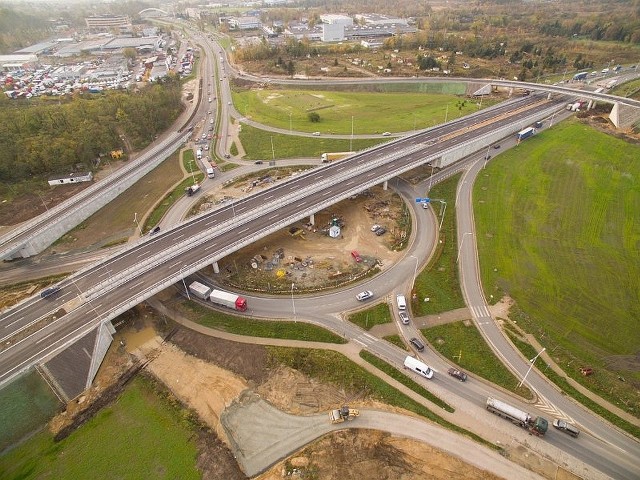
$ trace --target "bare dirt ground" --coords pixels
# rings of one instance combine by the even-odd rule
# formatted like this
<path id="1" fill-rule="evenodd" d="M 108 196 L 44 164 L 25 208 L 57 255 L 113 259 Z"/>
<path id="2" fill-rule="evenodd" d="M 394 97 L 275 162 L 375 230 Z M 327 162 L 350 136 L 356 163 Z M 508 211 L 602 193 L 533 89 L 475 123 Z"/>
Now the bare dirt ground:
<path id="1" fill-rule="evenodd" d="M 276 291 L 289 288 L 293 281 L 298 289 L 318 289 L 332 287 L 358 278 L 374 268 L 385 270 L 403 254 L 394 249 L 408 234 L 399 224 L 402 208 L 402 199 L 391 190 L 384 191 L 381 187 L 375 187 L 370 190 L 315 214 L 315 224 L 298 222 L 255 243 L 223 259 L 219 263 L 222 274 L 215 277 L 222 283 L 237 288 L 261 291 Z M 335 239 L 328 236 L 328 230 L 333 223 L 341 223 L 340 234 Z M 370 229 L 376 223 L 388 231 L 379 237 Z M 236 198 L 241 196 L 237 191 L 224 189 L 224 194 Z M 356 250 L 364 261 L 357 263 L 351 254 Z"/>
<path id="2" fill-rule="evenodd" d="M 278 408 L 290 413 L 308 415 L 327 411 L 348 401 L 359 407 L 386 408 L 383 404 L 358 396 L 357 392 L 347 392 L 307 377 L 295 370 L 277 365 L 269 366 L 266 348 L 258 345 L 242 344 L 207 336 L 182 328 L 177 328 L 167 319 L 158 318 L 153 310 L 140 306 L 120 328 L 92 389 L 51 422 L 50 428 L 55 432 L 68 423 L 72 416 L 96 398 L 124 371 L 136 362 L 150 360 L 145 369 L 161 382 L 186 406 L 194 410 L 210 430 L 200 433 L 197 441 L 199 452 L 197 462 L 204 478 L 225 480 L 246 478 L 234 459 L 219 421 L 223 409 L 249 388 Z M 375 431 L 341 431 L 329 435 L 311 444 L 292 458 L 277 464 L 257 478 L 268 480 L 290 476 L 294 478 L 320 478 L 328 480 L 341 480 L 345 478 L 364 478 L 418 480 L 426 477 L 435 479 L 458 478 L 491 479 L 495 477 L 422 443 Z M 162 342 L 158 335 L 165 335 L 170 331 L 170 342 Z"/>

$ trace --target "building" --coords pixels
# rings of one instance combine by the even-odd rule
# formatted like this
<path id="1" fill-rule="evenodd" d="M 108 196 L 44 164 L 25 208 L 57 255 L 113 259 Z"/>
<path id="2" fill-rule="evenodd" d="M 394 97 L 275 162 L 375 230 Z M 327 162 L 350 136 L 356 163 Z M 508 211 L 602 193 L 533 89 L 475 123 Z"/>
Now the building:
<path id="1" fill-rule="evenodd" d="M 242 30 L 260 29 L 262 27 L 262 23 L 258 17 L 246 16 L 242 17 L 233 17 L 229 18 L 228 23 L 231 28 Z"/>
<path id="2" fill-rule="evenodd" d="M 12 54 L 10 55 L 0 55 L 0 70 L 5 71 L 11 71 L 29 69 L 33 69 L 37 64 L 38 60 L 37 55 L 33 54 Z"/>
<path id="3" fill-rule="evenodd" d="M 350 17 L 345 15 L 329 14 L 323 14 L 325 15 L 320 15 L 320 19 L 323 24 L 334 25 L 353 26 L 353 19 Z"/>
<path id="4" fill-rule="evenodd" d="M 92 172 L 78 172 L 76 173 L 71 173 L 67 175 L 54 176 L 49 178 L 48 183 L 53 186 L 64 184 L 73 184 L 83 182 L 91 182 L 93 178 Z"/>
<path id="5" fill-rule="evenodd" d="M 106 15 L 101 15 L 86 17 L 85 20 L 87 28 L 92 31 L 111 31 L 115 30 L 120 32 L 131 31 L 131 22 L 128 16 L 120 15 L 116 15 L 104 14 Z"/>
<path id="6" fill-rule="evenodd" d="M 330 24 L 322 24 L 322 36 L 321 38 L 323 42 L 337 42 L 345 40 L 345 25 L 341 23 L 332 23 Z"/>

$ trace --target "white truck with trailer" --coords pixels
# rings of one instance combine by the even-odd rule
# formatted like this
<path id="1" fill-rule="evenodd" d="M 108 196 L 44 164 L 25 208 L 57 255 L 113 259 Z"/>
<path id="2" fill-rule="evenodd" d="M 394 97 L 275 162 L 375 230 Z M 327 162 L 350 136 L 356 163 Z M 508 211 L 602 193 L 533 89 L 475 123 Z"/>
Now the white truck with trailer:
<path id="1" fill-rule="evenodd" d="M 199 282 L 195 281 L 190 284 L 188 288 L 190 293 L 196 297 L 204 300 L 208 300 L 210 294 L 212 289 L 209 287 Z"/>

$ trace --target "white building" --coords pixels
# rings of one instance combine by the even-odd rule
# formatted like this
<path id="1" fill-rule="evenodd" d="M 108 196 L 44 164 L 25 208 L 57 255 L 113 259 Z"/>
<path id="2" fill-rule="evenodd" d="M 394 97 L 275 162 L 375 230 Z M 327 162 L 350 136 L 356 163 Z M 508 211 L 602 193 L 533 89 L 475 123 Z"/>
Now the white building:
<path id="1" fill-rule="evenodd" d="M 325 15 L 320 15 L 320 19 L 322 23 L 331 25 L 335 25 L 352 26 L 353 24 L 353 19 L 350 17 L 345 15 L 329 14 L 323 14 Z"/>
<path id="2" fill-rule="evenodd" d="M 345 24 L 336 23 L 331 24 L 322 24 L 322 42 L 337 42 L 345 40 Z"/>

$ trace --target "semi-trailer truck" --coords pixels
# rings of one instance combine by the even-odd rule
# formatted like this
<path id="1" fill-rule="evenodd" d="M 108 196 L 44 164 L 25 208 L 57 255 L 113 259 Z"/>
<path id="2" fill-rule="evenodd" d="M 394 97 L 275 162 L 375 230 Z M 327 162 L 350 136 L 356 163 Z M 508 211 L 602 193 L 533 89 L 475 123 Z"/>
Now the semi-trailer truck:
<path id="1" fill-rule="evenodd" d="M 214 178 L 215 176 L 214 168 L 213 167 L 208 160 L 209 159 L 203 159 L 202 162 L 206 172 L 208 178 Z"/>
<path id="2" fill-rule="evenodd" d="M 528 413 L 506 403 L 488 396 L 486 404 L 486 409 L 495 414 L 509 420 L 513 423 L 528 430 L 533 434 L 538 436 L 542 436 L 548 431 L 548 421 L 542 417 L 534 417 Z"/>
<path id="3" fill-rule="evenodd" d="M 242 297 L 235 294 L 219 290 L 213 289 L 209 296 L 209 300 L 213 303 L 227 307 L 233 309 L 240 311 L 247 311 L 247 303 L 246 299 Z"/>
<path id="4" fill-rule="evenodd" d="M 355 154 L 355 152 L 333 152 L 329 153 L 325 153 L 321 154 L 321 160 L 323 163 L 327 163 L 331 161 L 338 160 L 339 160 L 348 156 Z"/>
<path id="5" fill-rule="evenodd" d="M 199 282 L 195 281 L 190 284 L 188 288 L 191 294 L 203 300 L 207 300 L 211 292 L 211 288 Z"/>

